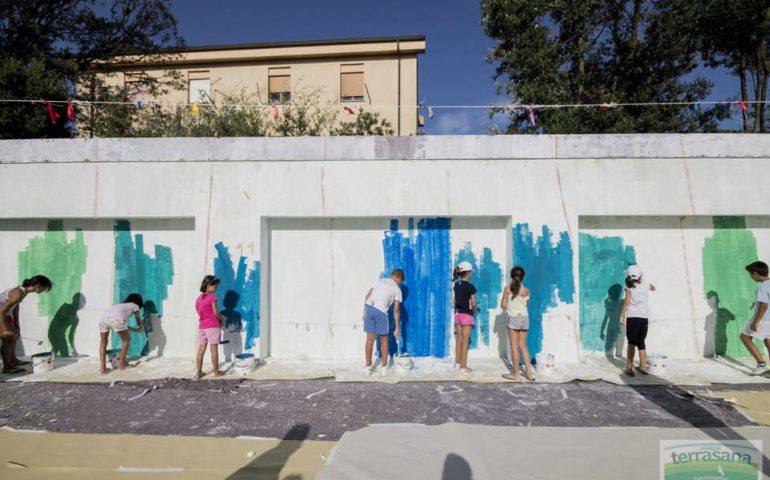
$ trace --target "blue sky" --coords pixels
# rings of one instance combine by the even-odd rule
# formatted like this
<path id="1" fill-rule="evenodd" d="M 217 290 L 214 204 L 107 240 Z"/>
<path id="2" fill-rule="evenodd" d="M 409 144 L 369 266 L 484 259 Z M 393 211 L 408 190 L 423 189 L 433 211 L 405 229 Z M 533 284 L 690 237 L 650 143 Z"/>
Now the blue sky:
<path id="1" fill-rule="evenodd" d="M 188 45 L 240 43 L 422 34 L 426 36 L 427 52 L 419 57 L 419 98 L 429 105 L 482 105 L 506 101 L 504 97 L 497 97 L 492 77 L 494 66 L 485 62 L 484 58 L 492 42 L 483 32 L 480 21 L 480 2 L 475 0 L 284 0 L 270 2 L 263 0 L 175 0 L 173 7 L 179 29 Z M 425 134 L 462 134 L 485 133 L 490 122 L 485 109 L 463 110 L 436 110 L 433 120 L 426 119 Z M 709 99 L 722 100 L 736 96 L 738 89 L 738 81 L 724 71 L 703 70 L 702 74 L 716 83 Z M 733 118 L 722 125 L 726 128 L 737 128 L 739 118 L 736 113 Z"/>

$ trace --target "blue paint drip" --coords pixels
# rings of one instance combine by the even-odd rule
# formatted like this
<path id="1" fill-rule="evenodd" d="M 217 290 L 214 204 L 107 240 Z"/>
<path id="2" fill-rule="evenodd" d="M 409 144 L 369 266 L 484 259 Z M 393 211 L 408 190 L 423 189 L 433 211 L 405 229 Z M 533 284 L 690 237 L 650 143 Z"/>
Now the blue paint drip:
<path id="1" fill-rule="evenodd" d="M 220 284 L 216 294 L 218 299 L 218 307 L 225 319 L 224 328 L 230 332 L 238 333 L 244 332 L 243 349 L 249 349 L 255 346 L 260 334 L 260 281 L 261 265 L 259 261 L 254 261 L 250 271 L 247 266 L 247 258 L 242 256 L 238 258 L 237 268 L 234 268 L 228 248 L 220 241 L 215 246 L 217 254 L 214 260 L 214 273 L 220 280 Z"/>
<path id="2" fill-rule="evenodd" d="M 143 234 L 136 234 L 132 240 L 130 221 L 120 220 L 114 228 L 115 246 L 115 254 L 114 258 L 115 268 L 114 299 L 115 303 L 122 302 L 125 297 L 134 292 L 138 292 L 144 298 L 144 306 L 145 322 L 149 330 L 151 323 L 147 321 L 147 317 L 154 314 L 163 317 L 163 304 L 168 295 L 168 286 L 173 282 L 173 259 L 171 250 L 168 246 L 156 245 L 154 249 L 155 258 L 150 257 L 144 250 Z M 128 356 L 139 356 L 148 354 L 148 342 L 147 331 L 139 333 L 130 333 L 131 341 L 128 351 Z M 112 343 L 115 348 L 119 348 L 121 342 L 119 336 L 112 332 Z M 131 317 L 128 322 L 131 327 L 137 327 L 135 318 Z"/>
<path id="3" fill-rule="evenodd" d="M 427 356 L 442 357 L 447 355 L 449 344 L 448 334 L 451 308 L 451 255 L 449 233 L 452 219 L 440 217 L 418 219 L 416 234 L 413 217 L 408 219 L 408 237 L 399 231 L 399 223 L 397 219 L 391 220 L 390 230 L 386 232 L 382 243 L 386 277 L 396 267 L 404 270 L 406 278 L 402 288 L 404 300 L 401 311 L 402 323 L 403 348 L 413 356 Z"/>
<path id="4" fill-rule="evenodd" d="M 551 231 L 547 226 L 543 226 L 541 235 L 536 240 L 527 223 L 516 225 L 513 229 L 513 254 L 514 264 L 523 267 L 526 271 L 525 285 L 530 289 L 531 295 L 528 310 L 530 321 L 530 328 L 527 342 L 532 358 L 542 350 L 543 331 L 542 326 L 543 315 L 548 309 L 557 306 L 556 298 L 565 303 L 574 303 L 575 285 L 572 266 L 573 258 L 573 250 L 567 232 L 560 232 L 558 242 L 553 246 Z"/>

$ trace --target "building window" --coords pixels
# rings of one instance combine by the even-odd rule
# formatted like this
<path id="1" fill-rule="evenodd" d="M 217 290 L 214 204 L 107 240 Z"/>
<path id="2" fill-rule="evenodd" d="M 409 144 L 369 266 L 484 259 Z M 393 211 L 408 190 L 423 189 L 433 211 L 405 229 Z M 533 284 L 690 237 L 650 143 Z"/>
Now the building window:
<path id="1" fill-rule="evenodd" d="M 189 99 L 189 103 L 199 102 L 202 103 L 210 102 L 210 78 L 190 78 L 188 83 Z"/>
<path id="2" fill-rule="evenodd" d="M 290 69 L 288 68 L 269 68 L 269 83 L 268 83 L 269 99 L 270 103 L 278 104 L 289 103 L 291 100 L 291 82 Z"/>
<path id="3" fill-rule="evenodd" d="M 145 101 L 145 85 L 140 75 L 133 75 L 127 74 L 125 77 L 124 86 L 127 98 L 130 102 L 135 103 L 139 102 L 142 103 Z"/>
<path id="4" fill-rule="evenodd" d="M 364 100 L 364 93 L 365 89 L 364 80 L 363 64 L 353 64 L 351 65 L 341 65 L 340 80 L 340 100 L 343 102 L 360 102 Z"/>

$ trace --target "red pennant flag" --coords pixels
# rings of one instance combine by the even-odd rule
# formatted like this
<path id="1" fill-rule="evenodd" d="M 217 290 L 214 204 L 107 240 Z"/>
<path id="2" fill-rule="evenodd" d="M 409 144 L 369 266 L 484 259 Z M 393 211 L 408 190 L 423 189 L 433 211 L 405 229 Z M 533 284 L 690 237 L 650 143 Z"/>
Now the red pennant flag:
<path id="1" fill-rule="evenodd" d="M 50 119 L 53 124 L 56 124 L 58 120 L 60 115 L 53 105 L 48 102 L 47 100 L 43 100 L 42 103 L 47 107 L 48 113 Z"/>
<path id="2" fill-rule="evenodd" d="M 279 111 L 277 107 L 278 106 L 273 105 L 271 109 L 272 116 L 274 120 L 277 120 L 279 117 Z"/>
<path id="3" fill-rule="evenodd" d="M 69 121 L 71 121 L 75 120 L 76 116 L 76 115 L 72 101 L 71 100 L 68 102 L 67 111 L 67 117 Z"/>
<path id="4" fill-rule="evenodd" d="M 355 112 L 349 107 L 345 106 L 344 109 L 349 115 L 355 115 Z"/>
<path id="5" fill-rule="evenodd" d="M 733 103 L 739 106 L 743 112 L 748 112 L 748 107 L 746 102 L 744 101 L 737 101 Z"/>

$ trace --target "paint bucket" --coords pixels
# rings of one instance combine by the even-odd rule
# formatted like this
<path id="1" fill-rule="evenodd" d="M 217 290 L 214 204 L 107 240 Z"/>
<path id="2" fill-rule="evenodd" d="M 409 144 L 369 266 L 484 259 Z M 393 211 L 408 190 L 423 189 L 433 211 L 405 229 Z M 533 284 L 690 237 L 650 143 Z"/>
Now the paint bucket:
<path id="1" fill-rule="evenodd" d="M 107 360 L 113 370 L 117 369 L 119 366 L 119 361 L 120 349 L 111 349 L 106 351 Z"/>
<path id="2" fill-rule="evenodd" d="M 394 361 L 396 366 L 399 371 L 408 371 L 414 368 L 414 362 L 410 354 L 406 353 L 402 353 L 394 356 Z"/>
<path id="3" fill-rule="evenodd" d="M 258 364 L 258 360 L 253 353 L 244 353 L 235 356 L 234 370 L 237 375 L 247 375 L 255 370 Z"/>
<path id="4" fill-rule="evenodd" d="M 536 366 L 539 371 L 548 370 L 555 368 L 555 355 L 550 353 L 542 353 L 537 353 L 535 358 L 536 362 Z"/>
<path id="5" fill-rule="evenodd" d="M 52 352 L 41 352 L 43 353 L 34 354 L 31 358 L 33 373 L 40 373 L 49 371 L 53 369 L 53 357 Z"/>
<path id="6" fill-rule="evenodd" d="M 666 355 L 658 354 L 650 354 L 647 359 L 647 368 L 650 374 L 658 376 L 663 376 L 666 374 L 667 368 L 670 362 Z"/>

